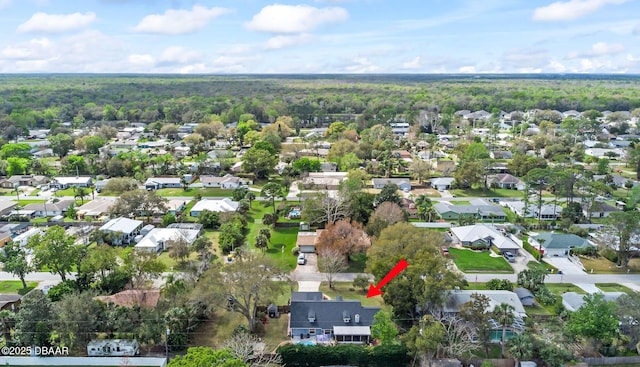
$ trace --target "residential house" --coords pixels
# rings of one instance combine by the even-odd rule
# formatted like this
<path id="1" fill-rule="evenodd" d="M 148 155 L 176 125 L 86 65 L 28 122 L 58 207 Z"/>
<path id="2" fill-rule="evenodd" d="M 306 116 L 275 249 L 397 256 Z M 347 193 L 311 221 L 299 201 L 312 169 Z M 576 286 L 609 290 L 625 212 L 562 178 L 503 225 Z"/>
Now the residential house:
<path id="1" fill-rule="evenodd" d="M 469 205 L 455 205 L 449 202 L 441 202 L 434 204 L 434 208 L 443 220 L 459 220 L 462 216 L 469 215 L 473 215 L 476 219 L 494 222 L 506 221 L 506 215 L 501 207 L 496 205 L 492 205 L 482 200 L 475 200 Z"/>
<path id="2" fill-rule="evenodd" d="M 399 122 L 395 123 L 390 123 L 390 126 L 393 133 L 399 136 L 404 136 L 408 133 L 410 128 L 410 124 L 405 122 Z"/>
<path id="3" fill-rule="evenodd" d="M 198 223 L 173 223 L 166 227 L 169 228 L 175 228 L 179 229 L 196 230 L 200 232 L 201 232 L 203 228 L 203 225 Z"/>
<path id="4" fill-rule="evenodd" d="M 147 179 L 144 184 L 145 188 L 148 190 L 154 190 L 166 188 L 182 188 L 182 181 L 180 177 L 153 177 Z"/>
<path id="5" fill-rule="evenodd" d="M 501 173 L 489 177 L 488 181 L 491 186 L 497 188 L 505 189 L 524 190 L 526 185 L 523 181 L 516 177 L 510 174 L 506 173 Z"/>
<path id="6" fill-rule="evenodd" d="M 12 236 L 11 232 L 8 232 L 0 231 L 0 248 L 4 247 L 6 244 L 12 240 Z"/>
<path id="7" fill-rule="evenodd" d="M 540 220 L 557 220 L 561 218 L 562 207 L 556 204 L 543 203 L 539 209 L 537 204 L 529 203 L 527 207 L 523 201 L 505 201 L 503 204 L 517 215 L 523 218 L 537 218 L 540 216 Z"/>
<path id="8" fill-rule="evenodd" d="M 192 229 L 168 228 L 154 228 L 146 234 L 143 238 L 139 240 L 135 246 L 135 249 L 150 252 L 158 253 L 166 250 L 172 246 L 174 242 L 185 241 L 190 246 L 193 244 L 200 233 L 200 230 Z"/>
<path id="9" fill-rule="evenodd" d="M 401 190 L 406 192 L 410 191 L 412 187 L 409 179 L 399 178 L 373 178 L 372 180 L 373 188 L 378 189 L 382 189 L 385 185 L 390 184 L 394 184 Z"/>
<path id="10" fill-rule="evenodd" d="M 433 178 L 431 180 L 430 179 L 431 187 L 439 191 L 442 191 L 451 189 L 452 185 L 455 180 L 453 177 L 441 177 L 437 178 Z"/>
<path id="11" fill-rule="evenodd" d="M 338 168 L 337 163 L 333 162 L 321 162 L 321 167 L 320 171 L 323 172 L 337 172 Z"/>
<path id="12" fill-rule="evenodd" d="M 524 319 L 526 316 L 526 311 L 517 294 L 511 291 L 499 290 L 454 290 L 448 294 L 442 309 L 443 313 L 445 317 L 456 317 L 460 313 L 463 306 L 473 301 L 472 294 L 480 294 L 489 298 L 489 306 L 487 311 L 492 312 L 495 308 L 501 304 L 507 304 L 513 307 L 513 323 L 506 325 L 506 338 L 508 339 L 524 331 L 525 327 Z M 502 326 L 497 320 L 489 319 L 489 323 L 491 326 L 491 341 L 499 342 L 502 337 Z"/>
<path id="13" fill-rule="evenodd" d="M 316 249 L 316 245 L 319 235 L 322 230 L 319 230 L 315 232 L 304 231 L 298 232 L 297 240 L 296 241 L 296 245 L 301 253 L 315 253 Z"/>
<path id="14" fill-rule="evenodd" d="M 53 179 L 50 184 L 50 188 L 56 188 L 61 190 L 66 189 L 72 187 L 90 187 L 93 182 L 91 177 L 85 176 L 58 176 Z"/>
<path id="15" fill-rule="evenodd" d="M 122 217 L 116 218 L 109 221 L 100 228 L 100 231 L 108 233 L 113 233 L 112 244 L 117 245 L 131 244 L 139 233 L 139 232 L 143 225 L 143 221 Z"/>
<path id="16" fill-rule="evenodd" d="M 529 243 L 534 247 L 541 251 L 544 256 L 556 256 L 563 257 L 568 256 L 571 249 L 576 248 L 581 248 L 593 246 L 588 240 L 573 234 L 569 234 L 549 232 L 543 232 L 529 236 Z"/>
<path id="17" fill-rule="evenodd" d="M 302 187 L 305 189 L 316 189 L 337 190 L 339 186 L 342 181 L 346 180 L 347 172 L 310 172 L 307 176 L 303 178 L 302 183 Z"/>
<path id="18" fill-rule="evenodd" d="M 625 184 L 629 181 L 631 181 L 636 187 L 637 183 L 620 175 L 616 174 L 612 174 L 611 176 L 610 174 L 611 182 L 612 184 L 619 188 L 625 188 Z M 593 180 L 606 182 L 608 175 L 593 175 Z"/>
<path id="19" fill-rule="evenodd" d="M 25 247 L 27 244 L 29 239 L 34 236 L 37 235 L 43 235 L 44 233 L 41 229 L 34 227 L 32 227 L 26 231 L 14 237 L 13 240 L 14 243 L 18 243 L 21 247 Z"/>
<path id="20" fill-rule="evenodd" d="M 104 179 L 96 181 L 94 185 L 96 192 L 100 193 L 105 187 L 109 181 L 111 179 Z"/>
<path id="21" fill-rule="evenodd" d="M 523 306 L 533 306 L 534 304 L 535 298 L 532 292 L 525 288 L 518 287 L 513 290 L 513 292 L 517 294 Z"/>
<path id="22" fill-rule="evenodd" d="M 23 186 L 30 186 L 34 187 L 38 185 L 46 184 L 50 181 L 48 177 L 40 175 L 13 175 L 2 182 L 1 185 L 4 188 L 8 188 L 12 189 L 16 187 Z"/>
<path id="23" fill-rule="evenodd" d="M 459 244 L 465 247 L 476 248 L 488 248 L 493 247 L 502 253 L 503 252 L 508 251 L 516 255 L 520 252 L 521 247 L 505 234 L 492 225 L 484 224 L 477 224 L 468 226 L 450 227 L 449 232 L 454 244 Z"/>
<path id="24" fill-rule="evenodd" d="M 345 300 L 339 296 L 332 300 L 324 300 L 322 292 L 293 292 L 291 298 L 289 328 L 289 334 L 295 341 L 307 340 L 318 343 L 328 343 L 332 341 L 341 344 L 345 343 L 352 344 L 368 344 L 371 337 L 371 327 L 374 315 L 381 309 L 377 307 L 362 307 L 360 300 Z"/>
<path id="25" fill-rule="evenodd" d="M 18 203 L 10 200 L 0 200 L 0 216 L 8 215 L 17 205 L 18 207 Z"/>
<path id="26" fill-rule="evenodd" d="M 602 201 L 595 200 L 590 204 L 585 202 L 582 206 L 583 210 L 583 214 L 588 218 L 603 218 L 608 217 L 611 213 L 621 211 L 621 209 L 608 204 Z"/>
<path id="27" fill-rule="evenodd" d="M 98 220 L 104 217 L 108 216 L 111 209 L 115 204 L 117 197 L 100 197 L 88 202 L 81 206 L 77 208 L 76 213 L 77 218 L 81 220 Z"/>
<path id="28" fill-rule="evenodd" d="M 49 203 L 45 202 L 28 204 L 24 208 L 24 210 L 34 210 L 34 216 L 40 218 L 48 217 L 52 217 L 60 215 L 64 216 L 71 205 L 74 204 L 74 200 L 64 200 L 54 203 Z"/>
<path id="29" fill-rule="evenodd" d="M 230 174 L 228 174 L 222 177 L 207 175 L 200 176 L 200 181 L 203 187 L 212 187 L 226 189 L 235 189 L 239 187 L 245 187 L 250 184 L 252 184 L 251 180 L 244 179 Z"/>
<path id="30" fill-rule="evenodd" d="M 494 151 L 490 152 L 490 157 L 493 159 L 512 159 L 513 156 L 511 152 L 509 151 Z"/>
<path id="31" fill-rule="evenodd" d="M 584 298 L 587 294 L 579 294 L 575 292 L 566 292 L 562 294 L 562 303 L 564 307 L 567 311 L 574 312 L 578 310 L 585 303 Z M 604 295 L 604 300 L 608 302 L 614 302 L 620 297 L 627 293 L 621 292 L 600 292 Z"/>
<path id="32" fill-rule="evenodd" d="M 8 310 L 9 311 L 13 311 L 15 312 L 19 306 L 20 305 L 22 296 L 18 294 L 0 294 L 0 311 Z"/>
<path id="33" fill-rule="evenodd" d="M 190 214 L 193 218 L 199 216 L 202 211 L 207 210 L 213 212 L 233 212 L 238 209 L 239 203 L 228 198 L 204 198 L 196 203 L 191 209 Z"/>
<path id="34" fill-rule="evenodd" d="M 185 208 L 187 203 L 185 200 L 177 199 L 171 199 L 166 202 L 165 205 L 167 208 L 167 212 L 176 216 L 182 213 L 182 212 Z"/>

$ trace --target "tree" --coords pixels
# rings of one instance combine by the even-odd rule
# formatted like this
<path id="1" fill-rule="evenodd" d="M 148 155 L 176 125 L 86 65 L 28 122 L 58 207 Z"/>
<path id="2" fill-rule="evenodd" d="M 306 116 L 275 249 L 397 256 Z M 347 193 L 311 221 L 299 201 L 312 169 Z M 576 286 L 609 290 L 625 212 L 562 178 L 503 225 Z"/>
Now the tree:
<path id="1" fill-rule="evenodd" d="M 73 189 L 74 195 L 74 200 L 77 196 L 78 197 L 81 199 L 81 205 L 85 204 L 84 203 L 84 198 L 87 197 L 88 193 L 88 189 L 84 187 L 75 187 L 74 185 Z"/>
<path id="2" fill-rule="evenodd" d="M 166 269 L 166 265 L 158 259 L 158 255 L 154 252 L 140 251 L 135 251 L 131 248 L 129 248 L 121 256 L 124 261 L 124 271 L 130 276 L 133 288 L 137 289 L 144 286 L 148 280 L 158 278 Z"/>
<path id="3" fill-rule="evenodd" d="M 55 320 L 55 315 L 52 311 L 52 306 L 50 300 L 39 290 L 34 290 L 22 297 L 20 308 L 16 315 L 16 322 L 14 332 L 14 339 L 19 345 L 26 346 L 46 346 L 50 345 L 50 336 Z"/>
<path id="4" fill-rule="evenodd" d="M 530 269 L 526 269 L 518 273 L 517 278 L 517 284 L 522 287 L 528 289 L 532 292 L 536 292 L 542 287 L 544 286 L 544 281 L 547 274 L 546 269 L 542 268 L 532 268 Z"/>
<path id="5" fill-rule="evenodd" d="M 84 292 L 74 292 L 63 296 L 61 300 L 54 303 L 52 309 L 55 315 L 55 330 L 61 342 L 72 350 L 84 350 L 88 342 L 95 338 L 101 329 L 102 309 L 102 303 L 94 298 L 98 295 L 92 291 L 86 291 Z"/>
<path id="6" fill-rule="evenodd" d="M 199 214 L 198 219 L 198 223 L 203 225 L 203 228 L 208 229 L 218 229 L 220 226 L 220 222 L 219 213 L 211 211 L 205 209 Z"/>
<path id="7" fill-rule="evenodd" d="M 433 203 L 431 199 L 423 194 L 417 197 L 414 202 L 416 206 L 418 216 L 422 219 L 429 222 L 433 221 L 436 217 L 437 213 L 433 207 Z"/>
<path id="8" fill-rule="evenodd" d="M 161 225 L 164 227 L 168 227 L 169 225 L 177 222 L 176 216 L 172 213 L 169 212 L 162 216 L 162 220 Z"/>
<path id="9" fill-rule="evenodd" d="M 329 287 L 333 288 L 333 281 L 335 273 L 340 273 L 345 271 L 348 267 L 347 263 L 344 256 L 338 249 L 334 248 L 324 248 L 318 251 L 318 260 L 317 264 L 320 272 L 325 274 L 329 283 Z"/>
<path id="10" fill-rule="evenodd" d="M 419 184 L 422 184 L 426 179 L 430 178 L 433 170 L 432 162 L 420 160 L 415 160 L 410 164 L 409 169 L 412 178 L 417 179 Z"/>
<path id="11" fill-rule="evenodd" d="M 268 240 L 265 235 L 260 234 L 255 237 L 255 247 L 261 249 L 261 250 L 264 255 L 265 250 L 268 246 Z"/>
<path id="12" fill-rule="evenodd" d="M 389 201 L 385 201 L 378 205 L 370 218 L 366 229 L 368 235 L 377 237 L 384 228 L 397 223 L 406 221 L 406 212 L 397 204 Z"/>
<path id="13" fill-rule="evenodd" d="M 252 147 L 253 148 L 248 149 L 242 159 L 242 167 L 245 172 L 253 173 L 256 179 L 266 179 L 273 171 L 278 162 L 278 157 L 265 150 Z"/>
<path id="14" fill-rule="evenodd" d="M 10 157 L 23 158 L 27 159 L 31 158 L 31 146 L 26 143 L 10 143 L 2 145 L 0 149 L 0 156 L 5 159 Z"/>
<path id="15" fill-rule="evenodd" d="M 374 315 L 373 322 L 371 326 L 371 333 L 372 337 L 379 341 L 383 345 L 388 345 L 397 343 L 398 330 L 396 326 L 393 322 L 391 318 L 391 313 L 384 311 L 379 311 Z"/>
<path id="16" fill-rule="evenodd" d="M 132 178 L 128 177 L 115 177 L 110 179 L 106 184 L 102 190 L 104 193 L 108 193 L 117 195 L 129 191 L 136 190 L 139 186 L 139 182 Z"/>
<path id="17" fill-rule="evenodd" d="M 167 123 L 163 124 L 159 132 L 160 135 L 165 136 L 170 140 L 174 141 L 178 139 L 179 138 L 178 133 L 179 132 L 178 127 L 174 124 L 165 124 Z"/>
<path id="18" fill-rule="evenodd" d="M 329 223 L 333 223 L 344 218 L 348 217 L 350 213 L 350 209 L 347 202 L 342 198 L 342 194 L 337 197 L 331 197 L 327 191 L 320 191 L 304 197 L 303 202 L 302 218 L 307 222 L 313 225 L 324 225 Z"/>
<path id="19" fill-rule="evenodd" d="M 279 183 L 273 182 L 269 182 L 262 187 L 261 195 L 270 201 L 273 208 L 273 215 L 277 217 L 277 212 L 276 208 L 275 203 L 276 198 L 284 198 L 284 188 Z"/>
<path id="20" fill-rule="evenodd" d="M 493 319 L 502 327 L 501 348 L 501 355 L 503 359 L 505 355 L 506 337 L 506 329 L 512 325 L 514 321 L 514 315 L 513 313 L 515 309 L 510 304 L 502 303 L 497 305 L 492 312 Z"/>
<path id="21" fill-rule="evenodd" d="M 335 250 L 343 256 L 347 262 L 349 258 L 353 254 L 365 252 L 371 244 L 370 240 L 364 231 L 362 225 L 359 223 L 347 220 L 341 220 L 337 222 L 328 224 L 318 237 L 316 245 L 318 253 L 330 250 Z"/>
<path id="22" fill-rule="evenodd" d="M 82 258 L 80 269 L 80 272 L 87 274 L 97 274 L 100 281 L 103 283 L 109 274 L 118 268 L 118 250 L 104 243 L 88 250 L 86 256 Z"/>
<path id="23" fill-rule="evenodd" d="M 8 157 L 6 160 L 7 164 L 6 171 L 9 176 L 25 174 L 30 161 L 26 158 L 14 157 Z"/>
<path id="24" fill-rule="evenodd" d="M 232 190 L 232 200 L 237 201 L 239 201 L 245 198 L 245 197 L 249 191 L 247 188 L 243 187 L 238 187 Z"/>
<path id="25" fill-rule="evenodd" d="M 185 367 L 200 366 L 223 367 L 246 367 L 246 364 L 242 360 L 238 358 L 228 349 L 223 349 L 215 350 L 209 347 L 190 347 L 185 355 L 181 356 L 179 355 L 171 359 L 167 366 L 168 367 Z"/>
<path id="26" fill-rule="evenodd" d="M 293 167 L 298 173 L 315 172 L 319 172 L 321 169 L 321 164 L 319 160 L 315 159 L 311 159 L 304 157 L 293 162 Z"/>
<path id="27" fill-rule="evenodd" d="M 586 294 L 583 299 L 584 303 L 578 310 L 571 315 L 566 325 L 566 329 L 570 334 L 584 338 L 590 342 L 596 352 L 599 346 L 610 344 L 619 337 L 619 320 L 617 314 L 617 308 L 615 303 L 605 300 L 602 293 Z"/>
<path id="28" fill-rule="evenodd" d="M 630 347 L 638 345 L 640 341 L 640 293 L 635 292 L 629 294 L 623 295 L 616 300 L 617 306 L 617 314 L 620 321 L 620 332 L 630 338 L 628 345 Z"/>
<path id="29" fill-rule="evenodd" d="M 282 283 L 271 281 L 284 275 L 270 258 L 250 252 L 246 252 L 236 258 L 234 262 L 224 265 L 224 273 L 220 273 L 220 269 L 212 269 L 204 275 L 205 281 L 201 284 L 208 287 L 203 291 L 212 293 L 220 302 L 224 302 L 230 311 L 237 312 L 243 315 L 247 319 L 249 329 L 252 333 L 255 329 L 257 306 L 265 304 L 270 300 L 275 300 L 282 291 Z"/>
<path id="30" fill-rule="evenodd" d="M 51 273 L 59 275 L 64 282 L 66 280 L 66 276 L 72 272 L 74 266 L 77 265 L 80 253 L 80 246 L 75 245 L 75 236 L 66 234 L 65 230 L 59 226 L 52 226 L 46 230 L 45 235 L 37 234 L 29 238 L 27 247 L 33 250 L 34 259 L 35 263 L 38 268 L 45 266 L 49 269 Z"/>
<path id="31" fill-rule="evenodd" d="M 169 251 L 169 256 L 172 258 L 177 259 L 180 264 L 184 265 L 186 262 L 191 252 L 190 245 L 185 236 L 178 234 L 176 238 L 170 240 L 168 244 L 170 248 Z"/>
<path id="32" fill-rule="evenodd" d="M 400 197 L 397 192 L 398 190 L 398 186 L 392 183 L 386 183 L 383 187 L 378 195 L 376 195 L 374 202 L 374 206 L 378 207 L 377 206 L 384 202 L 391 202 L 401 206 L 401 201 Z"/>
<path id="33" fill-rule="evenodd" d="M 479 184 L 483 181 L 484 173 L 484 167 L 482 163 L 478 161 L 466 161 L 459 166 L 454 175 L 456 187 L 466 189 L 471 188 L 475 185 Z"/>
<path id="34" fill-rule="evenodd" d="M 601 232 L 604 246 L 605 245 L 617 251 L 617 266 L 629 267 L 629 261 L 640 245 L 640 228 L 637 223 L 640 223 L 640 212 L 634 211 L 615 212 L 610 214 L 606 219 L 607 227 Z"/>
<path id="35" fill-rule="evenodd" d="M 436 320 L 430 315 L 425 315 L 420 320 L 419 324 L 412 326 L 408 333 L 403 336 L 403 341 L 411 353 L 417 358 L 419 358 L 430 367 L 440 348 L 445 339 L 445 332 L 442 323 Z"/>
<path id="36" fill-rule="evenodd" d="M 234 250 L 235 248 L 243 245 L 244 240 L 244 236 L 243 231 L 240 225 L 236 222 L 231 222 L 229 223 L 225 223 L 220 226 L 220 232 L 218 242 L 222 251 L 227 254 Z"/>
<path id="37" fill-rule="evenodd" d="M 146 215 L 148 223 L 155 212 L 156 213 L 163 213 L 167 211 L 166 203 L 167 199 L 158 195 L 157 192 L 138 189 L 122 193 L 110 210 L 110 214 L 115 217 L 123 216 L 124 217 L 132 217 Z"/>
<path id="38" fill-rule="evenodd" d="M 370 283 L 370 280 L 368 276 L 362 275 L 358 275 L 354 278 L 353 282 L 353 286 L 359 288 L 364 292 L 365 292 Z"/>
<path id="39" fill-rule="evenodd" d="M 528 172 L 526 178 L 525 176 L 525 181 L 528 186 L 536 190 L 537 190 L 537 197 L 538 219 L 538 227 L 541 228 L 542 226 L 542 209 L 543 201 L 542 192 L 545 187 L 548 183 L 549 177 L 551 177 L 551 172 L 547 169 L 535 168 Z"/>
<path id="40" fill-rule="evenodd" d="M 8 272 L 18 277 L 22 281 L 23 289 L 27 288 L 25 277 L 34 270 L 33 266 L 27 261 L 27 252 L 18 244 L 11 241 L 4 245 L 4 246 L 0 252 L 0 260 L 4 265 L 4 271 Z"/>
<path id="41" fill-rule="evenodd" d="M 490 298 L 480 293 L 473 293 L 471 296 L 471 301 L 462 306 L 460 314 L 463 319 L 473 324 L 476 332 L 477 338 L 484 348 L 487 359 L 489 356 L 489 348 L 491 340 L 491 329 L 492 327 L 489 321 L 490 315 L 489 308 L 491 304 Z"/>
<path id="42" fill-rule="evenodd" d="M 207 236 L 199 236 L 194 242 L 192 246 L 194 250 L 198 252 L 200 256 L 201 259 L 205 259 L 212 249 L 213 243 Z"/>
<path id="43" fill-rule="evenodd" d="M 443 233 L 422 230 L 408 223 L 398 223 L 384 229 L 374 243 L 367 252 L 367 260 L 366 271 L 374 276 L 376 282 L 380 281 L 400 259 L 409 259 L 409 265 L 402 275 L 393 280 L 393 286 L 384 288 L 383 300 L 393 307 L 394 315 L 402 325 L 410 325 L 416 318 L 416 305 L 420 306 L 423 312 L 439 309 L 445 300 L 447 291 L 456 287 L 462 287 L 465 283 L 461 275 L 450 270 L 447 260 L 441 254 L 440 248 L 445 245 Z"/>
<path id="44" fill-rule="evenodd" d="M 49 142 L 53 153 L 57 155 L 61 158 L 67 155 L 67 154 L 74 146 L 74 142 L 72 137 L 67 134 L 59 133 L 48 137 Z"/>
<path id="45" fill-rule="evenodd" d="M 533 354 L 533 348 L 534 346 L 533 339 L 530 335 L 525 333 L 516 335 L 510 338 L 507 343 L 507 351 L 515 360 L 515 367 L 519 367 L 522 360 L 532 358 Z"/>

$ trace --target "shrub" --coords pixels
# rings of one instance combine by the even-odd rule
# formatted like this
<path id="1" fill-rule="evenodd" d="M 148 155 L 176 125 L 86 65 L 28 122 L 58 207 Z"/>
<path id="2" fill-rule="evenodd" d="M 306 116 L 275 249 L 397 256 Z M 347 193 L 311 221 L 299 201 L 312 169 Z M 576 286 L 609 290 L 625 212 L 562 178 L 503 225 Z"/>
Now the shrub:
<path id="1" fill-rule="evenodd" d="M 408 365 L 410 361 L 406 347 L 399 345 L 383 345 L 371 347 L 343 344 L 332 346 L 315 345 L 311 346 L 288 344 L 278 347 L 277 352 L 282 358 L 283 364 L 289 367 L 314 367 L 330 365 L 356 365 L 362 367 L 375 367 L 398 366 Z"/>
<path id="2" fill-rule="evenodd" d="M 523 248 L 533 256 L 534 256 L 535 259 L 539 259 L 540 257 L 540 252 L 526 241 L 524 241 L 523 246 Z"/>
<path id="3" fill-rule="evenodd" d="M 617 263 L 618 261 L 618 256 L 615 250 L 609 248 L 605 248 L 600 251 L 600 255 L 606 258 L 610 261 L 614 263 Z"/>
<path id="4" fill-rule="evenodd" d="M 353 286 L 359 288 L 361 288 L 363 292 L 367 290 L 366 289 L 370 283 L 369 279 L 367 276 L 363 275 L 359 275 L 354 278 L 353 282 Z"/>
<path id="5" fill-rule="evenodd" d="M 488 281 L 487 281 L 485 285 L 486 285 L 487 289 L 494 290 L 505 290 L 512 291 L 513 289 L 513 283 L 512 283 L 507 279 L 492 279 Z"/>
<path id="6" fill-rule="evenodd" d="M 573 254 L 591 257 L 593 257 L 597 256 L 597 248 L 594 246 L 585 246 L 587 247 L 579 248 L 575 248 L 571 251 Z"/>
<path id="7" fill-rule="evenodd" d="M 535 293 L 535 296 L 537 300 L 541 303 L 545 305 L 553 305 L 557 303 L 558 299 L 554 294 L 553 295 L 546 286 L 542 285 Z"/>
<path id="8" fill-rule="evenodd" d="M 74 280 L 66 280 L 54 286 L 47 291 L 47 296 L 52 302 L 56 302 L 60 300 L 66 294 L 72 293 L 77 289 L 76 284 Z"/>

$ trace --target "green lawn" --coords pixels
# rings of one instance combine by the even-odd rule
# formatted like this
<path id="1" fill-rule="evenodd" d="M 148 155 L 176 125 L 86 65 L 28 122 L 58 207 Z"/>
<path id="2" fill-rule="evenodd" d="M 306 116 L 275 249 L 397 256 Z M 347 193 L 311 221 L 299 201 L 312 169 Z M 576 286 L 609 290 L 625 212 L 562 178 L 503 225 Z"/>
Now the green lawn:
<path id="1" fill-rule="evenodd" d="M 580 294 L 587 294 L 584 290 L 573 284 L 567 283 L 545 283 L 545 286 L 554 294 L 560 296 L 564 293 L 569 292 L 574 292 Z"/>
<path id="2" fill-rule="evenodd" d="M 506 260 L 502 257 L 491 256 L 489 251 L 479 252 L 466 249 L 462 249 L 450 248 L 449 251 L 451 257 L 456 265 L 461 271 L 471 273 L 483 272 L 492 273 L 514 273 L 513 269 Z"/>
<path id="3" fill-rule="evenodd" d="M 490 189 L 485 192 L 485 190 L 481 188 L 475 188 L 473 189 L 456 189 L 449 191 L 457 197 L 499 197 L 520 198 L 524 197 L 522 191 L 506 189 Z M 554 197 L 551 194 L 543 192 L 543 197 Z"/>
<path id="4" fill-rule="evenodd" d="M 232 190 L 217 188 L 192 188 L 185 190 L 181 188 L 166 188 L 156 190 L 156 193 L 161 196 L 168 197 L 176 197 L 180 196 L 187 197 L 194 197 L 199 194 L 203 197 L 232 197 Z"/>
<path id="5" fill-rule="evenodd" d="M 534 269 L 538 269 L 540 268 L 548 271 L 551 270 L 555 273 L 557 273 L 557 269 L 551 265 L 543 261 L 544 262 L 529 261 L 527 264 L 528 268 L 533 270 Z"/>
<path id="6" fill-rule="evenodd" d="M 455 201 L 451 201 L 451 204 L 456 205 L 471 205 L 471 202 L 469 201 L 457 200 Z"/>
<path id="7" fill-rule="evenodd" d="M 27 288 L 25 289 L 22 288 L 22 282 L 18 280 L 19 281 L 0 281 L 0 293 L 7 294 L 25 294 L 29 291 L 37 286 L 39 282 L 27 282 Z"/>
<path id="8" fill-rule="evenodd" d="M 468 282 L 468 287 L 467 285 L 466 289 L 473 290 L 488 290 L 487 286 L 486 288 L 486 283 L 482 282 Z"/>
<path id="9" fill-rule="evenodd" d="M 613 283 L 596 283 L 595 286 L 602 290 L 604 292 L 623 292 L 629 294 L 635 293 L 634 292 L 634 291 L 627 287 L 619 284 Z"/>
<path id="10" fill-rule="evenodd" d="M 580 256 L 580 260 L 585 268 L 587 272 L 596 274 L 619 273 L 623 274 L 628 272 L 633 273 L 640 273 L 640 258 L 634 258 L 629 261 L 629 268 L 617 267 L 616 264 L 601 256 L 597 258 L 589 258 Z"/>
<path id="11" fill-rule="evenodd" d="M 22 200 L 18 200 L 18 204 L 23 207 L 30 204 L 37 203 L 42 203 L 46 201 L 46 200 L 28 199 L 25 200 L 21 199 Z"/>
<path id="12" fill-rule="evenodd" d="M 354 288 L 352 282 L 334 282 L 334 289 L 329 288 L 328 282 L 322 282 L 319 290 L 328 297 L 334 299 L 338 296 L 342 296 L 346 300 L 359 300 L 363 306 L 373 306 L 380 307 L 382 310 L 389 311 L 392 309 L 389 305 L 385 304 L 381 296 L 366 298 L 367 292 Z"/>

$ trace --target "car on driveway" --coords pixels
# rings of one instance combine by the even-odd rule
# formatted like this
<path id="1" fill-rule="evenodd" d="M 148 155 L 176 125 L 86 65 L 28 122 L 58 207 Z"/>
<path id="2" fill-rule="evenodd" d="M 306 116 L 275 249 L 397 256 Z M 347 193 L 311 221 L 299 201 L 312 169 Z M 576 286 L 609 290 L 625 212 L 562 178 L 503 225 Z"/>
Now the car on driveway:
<path id="1" fill-rule="evenodd" d="M 516 262 L 516 261 L 515 257 L 513 253 L 509 251 L 505 251 L 504 253 L 503 251 L 503 255 L 508 262 L 512 263 Z"/>
<path id="2" fill-rule="evenodd" d="M 301 265 L 305 265 L 306 261 L 306 258 L 304 254 L 302 252 L 300 255 L 299 253 L 297 260 L 297 264 Z"/>

